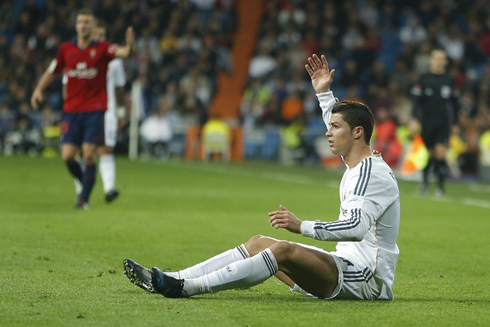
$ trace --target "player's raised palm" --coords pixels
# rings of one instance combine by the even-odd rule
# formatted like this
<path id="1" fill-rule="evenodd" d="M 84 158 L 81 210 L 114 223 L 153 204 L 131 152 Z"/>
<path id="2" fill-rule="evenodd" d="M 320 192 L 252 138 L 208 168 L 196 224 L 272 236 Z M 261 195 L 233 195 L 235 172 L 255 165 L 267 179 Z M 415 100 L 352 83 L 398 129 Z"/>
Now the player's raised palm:
<path id="1" fill-rule="evenodd" d="M 330 91 L 330 86 L 334 80 L 335 69 L 329 70 L 328 63 L 324 55 L 321 55 L 321 60 L 315 53 L 313 56 L 308 58 L 308 64 L 305 65 L 305 67 L 311 77 L 312 83 L 316 93 L 322 93 Z"/>
<path id="2" fill-rule="evenodd" d="M 131 26 L 127 28 L 126 33 L 126 44 L 132 47 L 134 44 L 135 40 L 135 36 L 134 31 L 132 26 Z"/>

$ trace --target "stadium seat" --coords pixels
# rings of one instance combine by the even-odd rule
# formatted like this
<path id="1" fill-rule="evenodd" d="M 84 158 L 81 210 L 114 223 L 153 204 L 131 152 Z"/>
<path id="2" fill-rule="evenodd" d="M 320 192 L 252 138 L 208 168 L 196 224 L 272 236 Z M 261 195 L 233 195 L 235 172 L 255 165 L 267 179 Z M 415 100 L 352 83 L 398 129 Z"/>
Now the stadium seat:
<path id="1" fill-rule="evenodd" d="M 265 135 L 264 142 L 262 149 L 261 158 L 265 160 L 275 160 L 278 158 L 280 145 L 280 134 L 278 128 L 272 128 L 274 129 L 269 129 L 265 131 Z"/>

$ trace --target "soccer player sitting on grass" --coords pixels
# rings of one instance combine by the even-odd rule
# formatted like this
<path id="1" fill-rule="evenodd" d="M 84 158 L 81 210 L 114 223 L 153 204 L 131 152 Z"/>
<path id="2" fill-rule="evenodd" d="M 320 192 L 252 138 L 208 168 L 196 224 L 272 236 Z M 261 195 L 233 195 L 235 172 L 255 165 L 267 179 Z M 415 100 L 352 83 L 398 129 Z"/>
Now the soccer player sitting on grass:
<path id="1" fill-rule="evenodd" d="M 333 153 L 341 156 L 347 168 L 340 184 L 340 197 L 341 203 L 339 219 L 333 222 L 301 221 L 291 212 L 281 205 L 279 209 L 269 213 L 271 226 L 320 240 L 338 242 L 335 252 L 328 252 L 312 246 L 280 240 L 258 235 L 253 237 L 245 243 L 189 268 L 175 272 L 164 272 L 157 268 L 148 269 L 129 259 L 124 260 L 125 273 L 131 282 L 147 291 L 171 298 L 178 298 L 257 285 L 274 275 L 294 291 L 324 299 L 393 299 L 392 289 L 399 251 L 396 244 L 400 218 L 399 190 L 393 172 L 377 152 L 372 151 L 369 145 L 374 123 L 373 115 L 366 105 L 355 102 L 338 102 L 330 90 L 335 70 L 330 71 L 325 56 L 313 55 L 306 67 L 318 97 L 327 129 L 326 135 Z"/>

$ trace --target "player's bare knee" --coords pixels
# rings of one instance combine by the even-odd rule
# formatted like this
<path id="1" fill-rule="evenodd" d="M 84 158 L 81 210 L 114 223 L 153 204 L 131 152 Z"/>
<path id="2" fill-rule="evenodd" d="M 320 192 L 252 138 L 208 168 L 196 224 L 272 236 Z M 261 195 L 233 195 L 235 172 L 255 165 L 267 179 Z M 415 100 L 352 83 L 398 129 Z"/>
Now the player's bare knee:
<path id="1" fill-rule="evenodd" d="M 66 163 L 68 164 L 74 162 L 75 160 L 75 156 L 72 154 L 71 153 L 69 154 L 62 153 L 62 160 Z"/>
<path id="2" fill-rule="evenodd" d="M 287 241 L 279 241 L 272 245 L 270 248 L 274 255 L 278 263 L 290 260 L 293 257 L 296 250 L 297 245 L 291 242 Z"/>
<path id="3" fill-rule="evenodd" d="M 94 164 L 96 162 L 96 158 L 95 155 L 88 155 L 88 154 L 83 156 L 83 160 L 85 164 Z"/>
<path id="4" fill-rule="evenodd" d="M 102 156 L 107 155 L 111 155 L 113 152 L 113 148 L 104 146 L 102 146 L 98 148 L 98 151 L 97 149 L 99 155 Z"/>
<path id="5" fill-rule="evenodd" d="M 252 237 L 244 244 L 247 250 L 251 256 L 252 256 L 258 253 L 263 250 L 263 246 L 261 245 L 261 241 L 263 237 L 262 235 L 256 235 Z"/>

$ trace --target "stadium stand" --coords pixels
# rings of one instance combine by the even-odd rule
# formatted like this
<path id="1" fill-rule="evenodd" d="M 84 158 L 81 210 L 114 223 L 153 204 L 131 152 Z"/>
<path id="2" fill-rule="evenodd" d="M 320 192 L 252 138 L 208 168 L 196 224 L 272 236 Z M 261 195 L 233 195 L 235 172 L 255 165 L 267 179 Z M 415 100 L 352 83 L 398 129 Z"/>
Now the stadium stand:
<path id="1" fill-rule="evenodd" d="M 190 128 L 197 128 L 196 137 L 211 113 L 226 120 L 232 129 L 243 130 L 243 148 L 246 159 L 278 160 L 285 142 L 280 137 L 291 124 L 297 124 L 298 149 L 314 163 L 322 159 L 310 155 L 316 136 L 322 136 L 316 101 L 304 68 L 305 59 L 313 53 L 325 54 L 331 66 L 339 68 L 333 92 L 340 98 L 356 99 L 367 103 L 375 113 L 381 108 L 386 111 L 386 119 L 396 125 L 398 135 L 405 135 L 399 142 L 405 146 L 410 133 L 401 133 L 398 129 L 406 127 L 410 118 L 410 87 L 427 68 L 430 48 L 437 45 L 445 48 L 451 60 L 449 70 L 456 78 L 462 107 L 459 132 L 453 136 L 465 144 L 465 151 L 459 155 L 469 162 L 489 149 L 482 149 L 481 135 L 490 129 L 490 15 L 485 0 L 451 1 L 334 0 L 330 1 L 300 0 L 149 0 L 121 2 L 114 1 L 11 0 L 1 2 L 0 9 L 0 145 L 4 152 L 7 139 L 12 140 L 12 132 L 29 129 L 43 131 L 55 125 L 62 105 L 61 83 L 53 83 L 46 92 L 46 109 L 35 113 L 25 108 L 36 82 L 55 54 L 60 42 L 74 38 L 74 17 L 81 3 L 92 8 L 97 16 L 109 24 L 109 38 L 116 43 L 124 43 L 124 31 L 129 24 L 133 25 L 137 35 L 137 55 L 126 62 L 128 98 L 132 81 L 139 79 L 143 86 L 143 120 L 157 110 L 160 97 L 166 97 L 178 142 L 168 145 L 172 152 L 183 157 L 187 140 L 182 140 Z M 473 175 L 476 170 L 473 163 L 459 166 Z M 120 143 L 127 141 L 122 123 Z M 31 138 L 39 144 L 44 137 Z M 119 144 L 119 149 L 124 152 L 127 146 Z M 43 147 L 36 144 L 36 152 Z"/>

